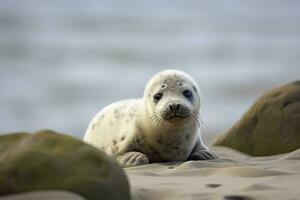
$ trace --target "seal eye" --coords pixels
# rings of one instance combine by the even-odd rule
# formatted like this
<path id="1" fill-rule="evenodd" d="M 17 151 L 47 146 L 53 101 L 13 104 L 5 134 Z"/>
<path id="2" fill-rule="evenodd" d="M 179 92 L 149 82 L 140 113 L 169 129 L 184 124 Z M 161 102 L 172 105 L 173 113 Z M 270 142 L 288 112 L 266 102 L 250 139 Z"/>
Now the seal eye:
<path id="1" fill-rule="evenodd" d="M 154 95 L 154 101 L 157 102 L 162 98 L 163 94 L 162 93 L 158 93 Z"/>
<path id="2" fill-rule="evenodd" d="M 185 90 L 184 92 L 183 90 L 183 95 L 187 98 L 189 99 L 192 98 L 192 94 L 190 90 Z"/>

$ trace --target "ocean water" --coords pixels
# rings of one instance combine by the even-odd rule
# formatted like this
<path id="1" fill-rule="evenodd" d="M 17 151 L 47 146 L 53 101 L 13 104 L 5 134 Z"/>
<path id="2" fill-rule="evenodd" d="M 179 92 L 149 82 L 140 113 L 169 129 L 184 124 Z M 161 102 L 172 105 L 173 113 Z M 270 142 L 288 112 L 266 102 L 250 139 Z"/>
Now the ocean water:
<path id="1" fill-rule="evenodd" d="M 204 1 L 194 0 L 181 1 L 177 0 L 160 1 L 132 0 L 125 1 L 75 0 L 70 1 L 54 0 L 18 0 L 0 1 L 0 133 L 20 131 L 34 131 L 47 128 L 52 129 L 82 138 L 90 120 L 101 108 L 112 102 L 129 98 L 137 98 L 142 96 L 145 85 L 152 75 L 164 69 L 173 68 L 182 70 L 193 76 L 198 83 L 202 92 L 204 105 L 201 111 L 204 118 L 203 134 L 219 134 L 231 127 L 263 92 L 271 88 L 300 78 L 300 1 L 258 0 L 232 0 L 226 1 L 208 0 Z"/>

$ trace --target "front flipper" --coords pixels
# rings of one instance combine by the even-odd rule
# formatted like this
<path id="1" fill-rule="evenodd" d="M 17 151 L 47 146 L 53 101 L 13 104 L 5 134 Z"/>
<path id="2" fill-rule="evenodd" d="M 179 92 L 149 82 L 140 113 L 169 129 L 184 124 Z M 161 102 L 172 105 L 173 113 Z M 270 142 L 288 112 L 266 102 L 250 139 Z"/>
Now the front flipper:
<path id="1" fill-rule="evenodd" d="M 188 159 L 189 160 L 205 160 L 216 159 L 219 157 L 216 154 L 210 151 L 209 150 L 202 142 L 201 138 L 199 138 L 195 145 L 194 149 L 193 150 Z"/>
<path id="2" fill-rule="evenodd" d="M 217 159 L 218 157 L 217 155 L 212 152 L 211 152 L 207 150 L 200 150 L 198 151 L 192 152 L 188 159 L 189 160 L 204 160 Z"/>
<path id="3" fill-rule="evenodd" d="M 149 164 L 149 160 L 147 156 L 140 152 L 132 151 L 116 157 L 117 160 L 121 166 L 126 168 L 127 167 L 139 166 L 140 165 Z"/>

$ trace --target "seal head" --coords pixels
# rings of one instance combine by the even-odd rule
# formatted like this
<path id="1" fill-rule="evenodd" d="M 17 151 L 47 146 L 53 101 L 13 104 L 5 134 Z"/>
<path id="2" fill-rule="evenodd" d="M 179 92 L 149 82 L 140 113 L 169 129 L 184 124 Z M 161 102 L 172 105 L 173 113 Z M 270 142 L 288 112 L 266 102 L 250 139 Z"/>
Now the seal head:
<path id="1" fill-rule="evenodd" d="M 190 76 L 185 73 L 178 70 L 166 70 L 153 76 L 148 83 L 145 90 L 144 94 L 144 98 L 147 114 L 150 119 L 152 126 L 160 128 L 165 127 L 191 126 L 199 126 L 200 116 L 199 112 L 201 105 L 201 98 L 200 91 L 196 83 Z"/>

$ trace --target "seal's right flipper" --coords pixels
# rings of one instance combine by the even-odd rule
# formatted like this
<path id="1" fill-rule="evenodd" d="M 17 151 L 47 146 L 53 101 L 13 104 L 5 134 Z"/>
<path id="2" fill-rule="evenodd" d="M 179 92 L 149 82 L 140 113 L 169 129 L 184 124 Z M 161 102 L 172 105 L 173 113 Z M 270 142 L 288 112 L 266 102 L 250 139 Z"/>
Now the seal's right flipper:
<path id="1" fill-rule="evenodd" d="M 147 156 L 141 152 L 131 151 L 132 152 L 128 152 L 122 155 L 117 156 L 116 159 L 122 167 L 130 167 L 142 165 L 147 164 L 149 164 L 149 160 Z"/>

